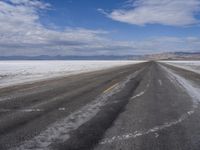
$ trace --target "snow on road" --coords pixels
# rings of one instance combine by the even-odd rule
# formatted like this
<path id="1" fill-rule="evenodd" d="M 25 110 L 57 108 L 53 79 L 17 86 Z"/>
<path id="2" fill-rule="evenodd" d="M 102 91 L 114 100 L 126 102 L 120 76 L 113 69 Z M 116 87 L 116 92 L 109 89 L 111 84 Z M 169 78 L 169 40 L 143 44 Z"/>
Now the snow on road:
<path id="1" fill-rule="evenodd" d="M 198 84 L 193 84 L 195 83 L 191 82 L 187 79 L 186 79 L 183 77 L 179 75 L 174 71 L 170 69 L 165 67 L 166 66 L 161 66 L 166 72 L 168 75 L 169 80 L 171 80 L 171 82 L 183 89 L 187 93 L 190 95 L 193 101 L 194 107 L 198 107 L 197 106 L 200 101 L 200 88 Z"/>
<path id="2" fill-rule="evenodd" d="M 195 72 L 200 74 L 200 61 L 160 61 L 166 63 L 170 65 L 174 65 L 173 66 L 181 68 Z"/>
<path id="3" fill-rule="evenodd" d="M 138 63 L 143 62 L 141 61 L 0 61 L 0 87 L 4 87 L 6 86 L 13 85 L 21 83 L 39 80 L 53 77 L 70 75 L 79 73 L 92 71 L 110 68 L 112 67 Z"/>
<path id="4" fill-rule="evenodd" d="M 97 97 L 95 100 L 88 104 L 84 106 L 79 110 L 72 113 L 68 116 L 67 117 L 52 124 L 45 130 L 38 135 L 36 136 L 32 139 L 23 143 L 20 146 L 9 149 L 12 150 L 30 150 L 34 149 L 43 150 L 50 150 L 51 148 L 51 144 L 55 142 L 61 143 L 69 139 L 71 131 L 75 130 L 83 124 L 91 119 L 100 111 L 101 107 L 107 104 L 108 98 L 121 91 L 126 86 L 129 81 L 137 76 L 142 70 L 139 70 L 129 75 L 123 80 L 110 88 Z"/>
<path id="5" fill-rule="evenodd" d="M 183 90 L 191 96 L 193 104 L 191 109 L 189 110 L 185 113 L 181 115 L 178 119 L 163 123 L 163 124 L 149 129 L 145 129 L 133 132 L 134 133 L 126 133 L 121 135 L 117 135 L 112 137 L 103 139 L 99 144 L 103 145 L 106 144 L 110 144 L 114 142 L 120 141 L 137 138 L 141 136 L 147 135 L 152 133 L 156 133 L 155 134 L 156 139 L 159 135 L 157 132 L 175 125 L 180 123 L 188 118 L 193 114 L 195 113 L 196 108 L 197 108 L 200 101 L 200 88 L 198 85 L 194 85 L 189 81 L 181 76 L 177 74 L 171 70 L 165 67 L 160 65 L 163 70 L 164 71 L 165 71 L 168 78 L 172 83 L 176 85 L 181 89 Z M 144 93 L 143 90 L 141 93 L 145 94 Z M 136 96 L 137 98 L 137 95 Z"/>

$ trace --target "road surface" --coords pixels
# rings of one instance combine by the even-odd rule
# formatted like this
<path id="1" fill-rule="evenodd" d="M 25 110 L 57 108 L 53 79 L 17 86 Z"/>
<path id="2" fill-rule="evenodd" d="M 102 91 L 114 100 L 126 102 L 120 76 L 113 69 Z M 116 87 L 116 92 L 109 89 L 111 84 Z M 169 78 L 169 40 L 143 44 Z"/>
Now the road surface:
<path id="1" fill-rule="evenodd" d="M 47 150 L 51 149 L 60 150 L 145 150 L 200 150 L 200 111 L 199 107 L 200 95 L 200 75 L 196 73 L 164 64 L 155 62 L 147 62 L 145 63 L 131 65 L 76 75 L 37 82 L 9 87 L 0 89 L 0 149 L 23 150 L 29 150 L 33 149 L 42 150 Z"/>

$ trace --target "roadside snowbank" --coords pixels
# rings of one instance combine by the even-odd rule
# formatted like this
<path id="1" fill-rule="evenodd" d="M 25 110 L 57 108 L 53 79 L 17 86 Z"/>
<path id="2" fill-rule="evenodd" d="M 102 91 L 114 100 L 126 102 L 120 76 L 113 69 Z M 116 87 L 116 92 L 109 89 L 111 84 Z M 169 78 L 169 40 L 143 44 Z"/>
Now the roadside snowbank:
<path id="1" fill-rule="evenodd" d="M 200 61 L 160 61 L 167 64 L 172 65 L 176 67 L 182 68 L 188 70 L 195 72 L 200 74 Z"/>
<path id="2" fill-rule="evenodd" d="M 113 67 L 139 63 L 144 62 L 142 61 L 0 61 L 0 87 L 3 87 L 22 83 L 27 82 L 40 80 L 55 77 L 63 76 L 81 73 L 86 72 L 99 70 L 103 69 L 107 69 Z"/>

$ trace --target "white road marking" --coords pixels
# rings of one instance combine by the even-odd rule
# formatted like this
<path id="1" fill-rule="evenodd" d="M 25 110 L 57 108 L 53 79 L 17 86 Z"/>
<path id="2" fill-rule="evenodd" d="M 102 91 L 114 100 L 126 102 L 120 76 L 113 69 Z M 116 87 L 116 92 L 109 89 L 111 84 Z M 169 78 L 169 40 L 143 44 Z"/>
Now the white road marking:
<path id="1" fill-rule="evenodd" d="M 47 150 L 51 149 L 51 144 L 56 141 L 57 142 L 61 143 L 69 139 L 70 135 L 70 131 L 75 130 L 83 124 L 91 119 L 98 113 L 101 108 L 101 107 L 105 105 L 108 99 L 108 98 L 122 90 L 131 79 L 137 76 L 140 71 L 142 71 L 142 69 L 130 75 L 123 81 L 122 81 L 109 92 L 103 93 L 95 100 L 83 107 L 78 111 L 75 112 L 63 119 L 56 122 L 51 125 L 44 131 L 39 134 L 32 139 L 24 142 L 23 144 L 17 147 L 13 148 L 13 150 L 17 150 L 26 149 L 26 150 L 35 149 Z"/>
<path id="2" fill-rule="evenodd" d="M 151 82 L 149 81 L 146 86 L 144 90 L 145 91 L 142 91 L 139 93 L 131 97 L 132 100 L 145 94 L 145 93 L 149 87 L 151 85 L 149 83 Z"/>
<path id="3" fill-rule="evenodd" d="M 62 107 L 57 109 L 60 111 L 65 111 L 67 109 L 63 107 Z"/>
<path id="4" fill-rule="evenodd" d="M 146 92 L 144 91 L 141 92 L 137 94 L 130 98 L 133 99 L 134 99 L 141 96 Z"/>
<path id="5" fill-rule="evenodd" d="M 162 80 L 159 79 L 158 81 L 160 85 L 161 87 L 162 85 Z"/>
<path id="6" fill-rule="evenodd" d="M 159 136 L 159 134 L 157 133 L 155 133 L 155 138 L 158 138 Z"/>
<path id="7" fill-rule="evenodd" d="M 151 85 L 148 83 L 147 86 L 147 88 Z M 150 82 L 150 81 L 149 80 L 149 82 Z"/>

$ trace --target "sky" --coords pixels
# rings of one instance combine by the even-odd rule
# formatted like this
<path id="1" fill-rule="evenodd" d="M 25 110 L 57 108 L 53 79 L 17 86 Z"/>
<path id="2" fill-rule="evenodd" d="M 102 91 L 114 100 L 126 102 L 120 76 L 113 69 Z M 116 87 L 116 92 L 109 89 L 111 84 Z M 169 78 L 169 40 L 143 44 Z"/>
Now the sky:
<path id="1" fill-rule="evenodd" d="M 82 56 L 105 55 L 135 55 L 150 54 L 168 52 L 200 52 L 200 0 L 0 0 L 0 56 L 11 56 L 20 55 L 29 56 L 48 55 L 52 56 L 59 55 L 67 56 L 72 55 Z"/>

